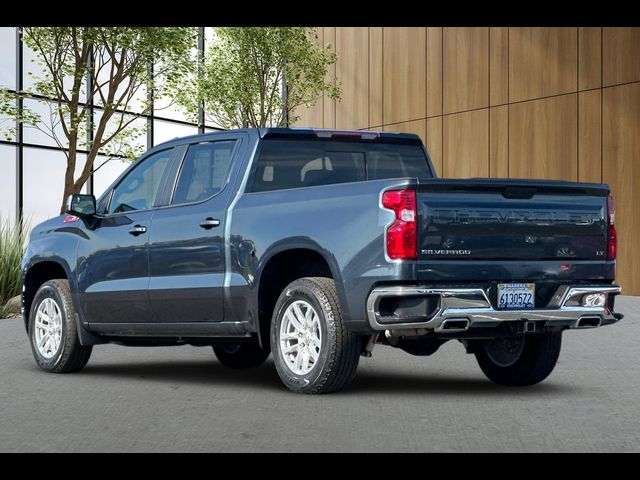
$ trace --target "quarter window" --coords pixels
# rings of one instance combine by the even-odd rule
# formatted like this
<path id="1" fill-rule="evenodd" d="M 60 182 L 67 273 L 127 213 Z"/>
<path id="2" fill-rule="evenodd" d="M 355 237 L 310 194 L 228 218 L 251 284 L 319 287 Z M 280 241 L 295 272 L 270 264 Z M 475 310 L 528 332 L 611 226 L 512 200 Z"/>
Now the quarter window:
<path id="1" fill-rule="evenodd" d="M 166 170 L 170 162 L 173 153 L 173 149 L 168 149 L 153 154 L 145 159 L 130 172 L 124 178 L 115 188 L 112 197 L 109 208 L 108 213 L 114 213 L 125 212 L 149 209 L 153 207 Z"/>
<path id="2" fill-rule="evenodd" d="M 231 163 L 232 155 L 236 140 L 229 140 L 206 143 L 196 144 L 190 146 L 183 163 L 172 204 L 179 204 L 203 201 L 218 193 L 225 186 Z"/>

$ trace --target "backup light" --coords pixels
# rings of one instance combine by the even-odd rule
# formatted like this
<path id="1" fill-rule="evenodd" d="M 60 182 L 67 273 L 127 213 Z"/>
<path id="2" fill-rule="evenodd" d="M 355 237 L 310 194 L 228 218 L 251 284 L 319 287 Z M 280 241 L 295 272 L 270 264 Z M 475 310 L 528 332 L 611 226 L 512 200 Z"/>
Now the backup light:
<path id="1" fill-rule="evenodd" d="M 594 293 L 588 294 L 583 296 L 582 301 L 582 305 L 586 307 L 604 307 L 606 300 L 606 294 L 602 293 Z"/>

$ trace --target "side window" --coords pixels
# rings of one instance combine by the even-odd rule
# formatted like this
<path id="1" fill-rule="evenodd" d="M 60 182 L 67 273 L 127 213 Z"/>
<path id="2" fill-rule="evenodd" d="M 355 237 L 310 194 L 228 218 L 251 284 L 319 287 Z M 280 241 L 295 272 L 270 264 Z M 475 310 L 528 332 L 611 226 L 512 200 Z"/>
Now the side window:
<path id="1" fill-rule="evenodd" d="M 181 169 L 172 205 L 202 201 L 211 197 L 219 192 L 225 186 L 231 163 L 232 155 L 236 140 L 221 141 L 191 145 L 188 150 Z"/>
<path id="2" fill-rule="evenodd" d="M 173 153 L 173 149 L 168 149 L 156 153 L 145 159 L 130 172 L 123 179 L 115 188 L 109 206 L 108 213 L 116 213 L 148 209 L 153 207 L 164 174 L 170 162 Z"/>

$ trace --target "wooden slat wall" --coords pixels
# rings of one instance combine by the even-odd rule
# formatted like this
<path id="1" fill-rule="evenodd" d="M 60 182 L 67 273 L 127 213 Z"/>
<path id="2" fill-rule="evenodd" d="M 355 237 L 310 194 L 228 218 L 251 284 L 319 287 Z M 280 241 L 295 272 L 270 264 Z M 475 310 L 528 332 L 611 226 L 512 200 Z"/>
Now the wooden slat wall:
<path id="1" fill-rule="evenodd" d="M 336 65 L 336 75 L 340 80 L 342 91 L 342 101 L 336 104 L 336 128 L 357 128 L 361 129 L 369 127 L 369 59 L 365 57 L 364 62 L 362 56 L 363 52 L 368 52 L 369 38 L 368 28 L 339 28 L 336 32 L 336 51 L 338 55 L 338 61 Z"/>
<path id="2" fill-rule="evenodd" d="M 638 112 L 640 105 L 640 82 L 603 89 L 603 180 L 610 185 L 617 200 L 616 222 L 618 236 L 617 277 L 627 294 L 640 294 L 640 262 L 638 256 L 638 238 L 640 234 L 640 116 Z"/>
<path id="3" fill-rule="evenodd" d="M 444 113 L 452 113 L 487 107 L 489 103 L 489 28 L 456 28 L 448 27 L 444 29 L 443 42 L 443 79 Z"/>
<path id="4" fill-rule="evenodd" d="M 490 176 L 496 178 L 546 178 L 609 183 L 618 201 L 619 262 L 617 278 L 626 293 L 640 295 L 640 255 L 634 250 L 635 239 L 640 237 L 640 143 L 640 28 L 623 27 L 549 27 L 535 28 L 505 27 L 475 28 L 326 27 L 317 29 L 320 43 L 333 45 L 339 55 L 339 62 L 330 72 L 342 83 L 342 101 L 338 104 L 322 96 L 314 107 L 300 111 L 299 126 L 354 128 L 416 133 L 424 140 L 438 174 L 444 177 Z"/>

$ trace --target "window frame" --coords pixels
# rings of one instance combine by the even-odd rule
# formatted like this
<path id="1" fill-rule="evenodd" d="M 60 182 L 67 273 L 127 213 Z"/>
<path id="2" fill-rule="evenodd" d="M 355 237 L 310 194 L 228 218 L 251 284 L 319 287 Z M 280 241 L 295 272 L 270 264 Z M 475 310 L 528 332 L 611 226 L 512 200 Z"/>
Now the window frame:
<path id="1" fill-rule="evenodd" d="M 167 204 L 162 208 L 182 207 L 187 206 L 198 205 L 207 202 L 223 193 L 227 188 L 230 182 L 234 162 L 242 140 L 239 136 L 225 136 L 222 138 L 209 139 L 197 142 L 191 142 L 184 145 L 186 147 L 179 159 L 177 171 L 173 177 L 173 180 L 168 182 L 173 184 L 169 187 L 169 194 L 167 200 Z M 190 148 L 196 145 L 209 144 L 221 142 L 228 142 L 233 141 L 234 145 L 230 155 L 230 161 L 228 170 L 226 173 L 224 184 L 222 188 L 212 195 L 202 200 L 179 203 L 173 203 L 175 196 L 181 173 L 182 174 L 185 162 Z"/>
<path id="2" fill-rule="evenodd" d="M 114 184 L 105 193 L 108 197 L 104 212 L 99 212 L 102 217 L 110 217 L 126 215 L 141 212 L 146 212 L 160 208 L 162 205 L 158 203 L 163 197 L 167 182 L 169 176 L 177 153 L 179 153 L 180 145 L 174 145 L 148 152 L 130 166 Z M 155 155 L 167 151 L 172 151 L 167 165 L 160 180 L 159 187 L 151 207 L 144 209 L 121 212 L 109 212 L 115 191 L 128 177 L 131 174 L 141 165 L 146 161 Z"/>

